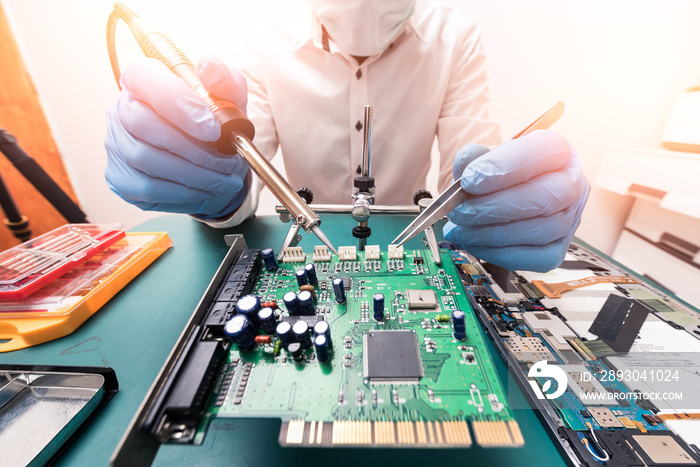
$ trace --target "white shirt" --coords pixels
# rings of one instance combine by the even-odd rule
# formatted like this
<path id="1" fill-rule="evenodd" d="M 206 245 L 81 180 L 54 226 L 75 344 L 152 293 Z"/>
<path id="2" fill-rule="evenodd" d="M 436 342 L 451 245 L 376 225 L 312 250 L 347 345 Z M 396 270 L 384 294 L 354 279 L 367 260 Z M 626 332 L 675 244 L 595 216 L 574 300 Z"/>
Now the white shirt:
<path id="1" fill-rule="evenodd" d="M 314 192 L 314 203 L 349 203 L 362 157 L 364 104 L 374 104 L 372 135 L 372 175 L 375 179 L 377 204 L 410 205 L 415 191 L 425 188 L 433 141 L 437 135 L 440 155 L 439 186 L 442 191 L 452 180 L 452 164 L 458 149 L 470 142 L 493 146 L 500 143 L 499 128 L 488 116 L 488 94 L 485 59 L 478 30 L 473 21 L 454 8 L 425 0 L 418 0 L 413 15 L 402 32 L 381 54 L 367 58 L 362 64 L 342 51 L 324 34 L 319 19 L 306 3 L 253 26 L 244 32 L 234 62 L 246 76 L 249 92 L 248 115 L 256 127 L 255 145 L 266 158 L 272 158 L 280 145 L 290 185 L 295 188 L 308 187 Z M 236 225 L 253 213 L 257 205 L 257 191 L 254 187 L 244 205 L 223 226 Z"/>

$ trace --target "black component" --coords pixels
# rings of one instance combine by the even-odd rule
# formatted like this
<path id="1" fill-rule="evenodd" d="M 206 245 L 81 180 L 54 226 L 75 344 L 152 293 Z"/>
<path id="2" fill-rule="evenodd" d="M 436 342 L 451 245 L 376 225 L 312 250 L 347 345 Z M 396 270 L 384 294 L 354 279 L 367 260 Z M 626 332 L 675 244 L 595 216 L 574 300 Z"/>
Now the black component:
<path id="1" fill-rule="evenodd" d="M 353 237 L 358 238 L 366 238 L 370 237 L 371 233 L 371 231 L 370 227 L 366 226 L 357 226 L 353 227 L 352 232 Z"/>
<path id="2" fill-rule="evenodd" d="M 413 204 L 418 205 L 420 200 L 423 199 L 432 199 L 433 197 L 431 193 L 429 191 L 420 189 L 413 196 Z"/>
<path id="3" fill-rule="evenodd" d="M 224 341 L 198 341 L 194 346 L 183 365 L 174 384 L 171 388 L 162 409 L 163 415 L 168 418 L 172 425 L 197 426 L 222 364 L 225 360 L 226 352 Z M 197 430 L 193 429 L 181 438 L 170 440 L 180 443 L 188 443 L 194 436 Z"/>
<path id="4" fill-rule="evenodd" d="M 585 418 L 590 418 L 592 417 L 591 413 L 587 410 L 586 409 L 582 409 L 581 411 L 580 409 L 580 414 Z"/>
<path id="5" fill-rule="evenodd" d="M 204 326 L 211 330 L 214 335 L 218 337 L 223 336 L 223 327 L 228 320 L 235 315 L 235 302 L 230 302 L 223 301 L 219 302 L 216 302 L 212 305 L 204 322 Z"/>
<path id="6" fill-rule="evenodd" d="M 352 287 L 352 279 L 348 277 L 342 277 L 344 289 L 347 291 L 350 290 Z"/>
<path id="7" fill-rule="evenodd" d="M 469 287 L 469 289 L 472 293 L 475 298 L 491 298 L 491 296 L 487 288 L 484 286 L 476 285 L 478 286 L 473 286 Z"/>
<path id="8" fill-rule="evenodd" d="M 636 394 L 635 401 L 637 406 L 643 409 L 651 411 L 655 414 L 659 412 L 659 408 L 648 399 L 639 389 L 635 389 L 633 392 Z"/>
<path id="9" fill-rule="evenodd" d="M 297 342 L 293 342 L 287 347 L 287 351 L 291 354 L 294 361 L 298 363 L 302 362 L 304 359 L 304 355 L 303 350 L 301 344 Z"/>
<path id="10" fill-rule="evenodd" d="M 414 260 L 413 260 L 415 264 L 423 264 L 424 262 L 424 260 L 422 256 L 416 255 L 415 257 L 414 255 Z"/>
<path id="11" fill-rule="evenodd" d="M 495 321 L 494 322 L 499 332 L 507 333 L 509 330 L 507 326 L 503 321 L 499 320 Z"/>
<path id="12" fill-rule="evenodd" d="M 422 375 L 422 366 L 416 334 L 408 330 L 371 330 L 364 334 L 363 350 L 365 358 L 365 376 L 371 380 L 404 381 L 417 381 Z"/>
<path id="13" fill-rule="evenodd" d="M 481 266 L 492 276 L 495 281 L 505 293 L 517 293 L 521 292 L 519 288 L 514 285 L 512 281 L 517 280 L 516 274 L 511 271 L 496 265 L 482 261 Z"/>
<path id="14" fill-rule="evenodd" d="M 530 301 L 526 300 L 522 300 L 524 301 L 520 301 L 519 304 L 524 310 L 529 311 L 534 311 L 535 309 L 533 305 Z"/>
<path id="15" fill-rule="evenodd" d="M 354 177 L 354 187 L 360 192 L 369 193 L 372 188 L 374 188 L 374 177 L 364 177 Z"/>
<path id="16" fill-rule="evenodd" d="M 617 295 L 610 294 L 602 308 L 589 329 L 590 332 L 596 335 L 614 350 L 618 352 L 627 352 L 631 347 L 649 312 L 648 308 L 639 303 L 637 300 L 621 297 Z"/>
<path id="17" fill-rule="evenodd" d="M 695 465 L 700 462 L 700 458 L 689 445 L 673 432 L 666 430 L 652 430 L 642 434 L 636 430 L 601 430 L 594 430 L 599 443 L 596 443 L 589 432 L 580 432 L 588 438 L 589 446 L 600 445 L 611 458 L 605 462 L 606 467 L 641 466 Z M 593 466 L 598 466 L 602 464 L 594 459 L 586 446 L 581 440 L 578 432 L 561 426 L 558 431 L 560 437 L 568 442 L 584 465 Z"/>
<path id="18" fill-rule="evenodd" d="M 297 189 L 297 193 L 307 204 L 311 204 L 313 201 L 313 191 L 306 187 L 303 187 L 298 190 Z"/>
<path id="19" fill-rule="evenodd" d="M 513 285 L 526 297 L 532 299 L 538 299 L 544 298 L 544 294 L 535 286 L 529 282 L 521 276 L 518 276 L 518 281 Z"/>
<path id="20" fill-rule="evenodd" d="M 463 281 L 467 283 L 468 284 L 472 284 L 474 283 L 473 279 L 470 274 L 468 274 L 461 270 L 461 267 L 459 271 L 460 274 L 459 274 Z"/>
<path id="21" fill-rule="evenodd" d="M 590 262 L 581 260 L 572 260 L 568 261 L 564 261 L 559 267 L 561 269 L 589 269 L 593 271 L 608 271 L 608 269 L 601 265 L 594 264 Z"/>
<path id="22" fill-rule="evenodd" d="M 295 316 L 282 316 L 280 320 L 288 323 L 293 326 L 297 321 L 305 321 L 309 326 L 312 330 L 316 323 L 325 319 L 319 315 L 297 315 Z"/>
<path id="23" fill-rule="evenodd" d="M 546 309 L 550 312 L 550 313 L 556 316 L 561 320 L 564 322 L 568 321 L 568 319 L 562 314 L 561 313 L 557 307 L 554 307 Z"/>
<path id="24" fill-rule="evenodd" d="M 251 289 L 250 287 L 247 287 L 245 282 L 239 282 L 226 282 L 221 288 L 217 300 L 218 301 L 232 302 L 234 306 L 240 297 L 248 293 Z"/>

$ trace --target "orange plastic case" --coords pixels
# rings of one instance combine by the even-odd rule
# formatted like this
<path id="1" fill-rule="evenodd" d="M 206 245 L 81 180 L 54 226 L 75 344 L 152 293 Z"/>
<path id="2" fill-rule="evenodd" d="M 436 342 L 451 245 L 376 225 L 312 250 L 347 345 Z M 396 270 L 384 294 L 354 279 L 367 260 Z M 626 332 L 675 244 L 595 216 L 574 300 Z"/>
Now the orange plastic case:
<path id="1" fill-rule="evenodd" d="M 96 254 L 60 277 L 52 281 L 25 299 L 0 301 L 0 352 L 16 350 L 28 347 L 66 336 L 74 331 L 120 290 L 164 252 L 173 245 L 166 232 L 153 233 L 128 233 L 103 251 Z"/>

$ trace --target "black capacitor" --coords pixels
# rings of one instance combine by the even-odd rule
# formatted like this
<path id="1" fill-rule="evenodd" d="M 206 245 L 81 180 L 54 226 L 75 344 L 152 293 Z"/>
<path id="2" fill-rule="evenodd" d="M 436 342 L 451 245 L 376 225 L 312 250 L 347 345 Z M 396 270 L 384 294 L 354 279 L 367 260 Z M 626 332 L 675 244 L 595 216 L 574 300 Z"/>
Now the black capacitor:
<path id="1" fill-rule="evenodd" d="M 334 278 L 332 282 L 335 296 L 335 301 L 340 304 L 347 302 L 346 301 L 346 297 L 343 280 L 342 278 Z"/>
<path id="2" fill-rule="evenodd" d="M 300 314 L 303 315 L 309 315 L 307 316 L 315 315 L 315 306 L 313 302 L 313 297 L 310 291 L 304 290 L 299 293 L 297 297 L 300 305 Z"/>
<path id="3" fill-rule="evenodd" d="M 259 297 L 253 294 L 248 294 L 239 299 L 236 305 L 236 313 L 245 315 L 250 320 L 252 325 L 257 328 L 261 325 L 258 319 L 258 313 L 261 308 L 261 303 Z"/>
<path id="4" fill-rule="evenodd" d="M 322 335 L 326 337 L 329 347 L 332 347 L 332 342 L 331 338 L 330 325 L 327 321 L 318 321 L 314 326 L 313 330 L 315 336 Z"/>
<path id="5" fill-rule="evenodd" d="M 266 334 L 271 335 L 275 332 L 275 329 L 277 324 L 276 317 L 272 308 L 266 307 L 261 309 L 258 313 L 258 318 L 261 325 L 263 329 Z"/>
<path id="6" fill-rule="evenodd" d="M 313 287 L 318 288 L 318 282 L 315 265 L 313 263 L 309 263 L 307 264 L 306 264 L 304 269 L 305 269 L 309 284 L 315 286 Z"/>
<path id="7" fill-rule="evenodd" d="M 304 269 L 300 269 L 295 272 L 296 279 L 299 287 L 304 286 L 302 285 L 307 285 L 309 282 L 306 270 Z"/>
<path id="8" fill-rule="evenodd" d="M 261 254 L 265 264 L 267 271 L 272 272 L 276 271 L 278 268 L 278 264 L 274 254 L 274 252 L 270 247 L 261 251 Z"/>
<path id="9" fill-rule="evenodd" d="M 320 363 L 324 363 L 330 361 L 330 347 L 327 338 L 323 335 L 317 335 L 314 340 L 314 345 L 316 353 L 317 359 Z"/>
<path id="10" fill-rule="evenodd" d="M 298 315 L 301 314 L 300 305 L 296 292 L 290 291 L 283 296 L 283 300 L 288 311 L 290 316 Z"/>
<path id="11" fill-rule="evenodd" d="M 375 320 L 380 321 L 384 320 L 385 315 L 384 314 L 384 305 L 385 299 L 383 294 L 379 293 L 375 293 L 373 296 L 373 316 Z"/>
<path id="12" fill-rule="evenodd" d="M 255 345 L 255 337 L 258 333 L 249 320 L 245 315 L 239 314 L 230 319 L 224 326 L 224 334 L 230 338 L 233 342 L 237 344 L 240 350 L 251 350 Z"/>
<path id="13" fill-rule="evenodd" d="M 300 364 L 304 359 L 304 355 L 302 346 L 298 342 L 294 342 L 287 347 L 287 351 L 291 354 L 294 361 Z"/>
<path id="14" fill-rule="evenodd" d="M 292 332 L 295 340 L 301 345 L 302 349 L 306 349 L 310 347 L 312 343 L 311 338 L 309 327 L 306 321 L 300 320 L 295 322 L 292 328 Z"/>
<path id="15" fill-rule="evenodd" d="M 277 324 L 275 332 L 276 332 L 280 340 L 282 347 L 287 348 L 290 344 L 294 342 L 294 336 L 292 332 L 292 326 L 288 321 L 283 321 Z"/>
<path id="16" fill-rule="evenodd" d="M 452 312 L 453 337 L 459 341 L 466 339 L 465 313 L 460 310 L 456 310 Z"/>

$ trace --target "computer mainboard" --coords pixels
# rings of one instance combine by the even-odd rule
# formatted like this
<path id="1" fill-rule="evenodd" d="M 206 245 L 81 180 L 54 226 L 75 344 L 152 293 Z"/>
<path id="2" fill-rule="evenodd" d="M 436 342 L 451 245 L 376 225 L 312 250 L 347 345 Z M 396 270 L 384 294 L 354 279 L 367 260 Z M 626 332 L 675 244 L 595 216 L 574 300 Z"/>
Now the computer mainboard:
<path id="1" fill-rule="evenodd" d="M 478 260 L 459 248 L 441 248 L 439 259 L 426 250 L 341 247 L 337 256 L 321 246 L 307 252 L 297 247 L 287 249 L 279 262 L 271 251 L 247 249 L 241 236 L 234 236 L 229 251 L 134 423 L 137 431 L 163 443 L 202 443 L 214 418 L 276 418 L 282 421 L 278 439 L 281 446 L 324 447 L 468 448 L 474 444 L 484 447 L 522 447 L 525 442 L 513 415 L 510 391 L 524 392 L 566 461 L 572 465 L 697 465 L 700 461 L 692 430 L 677 425 L 698 418 L 692 402 L 653 400 L 648 394 L 674 388 L 691 394 L 698 385 L 700 342 L 695 331 L 700 324 L 696 311 L 581 245 L 572 244 L 563 266 L 545 274 L 506 270 Z M 506 387 L 496 374 L 483 331 L 490 337 L 518 384 Z"/>

